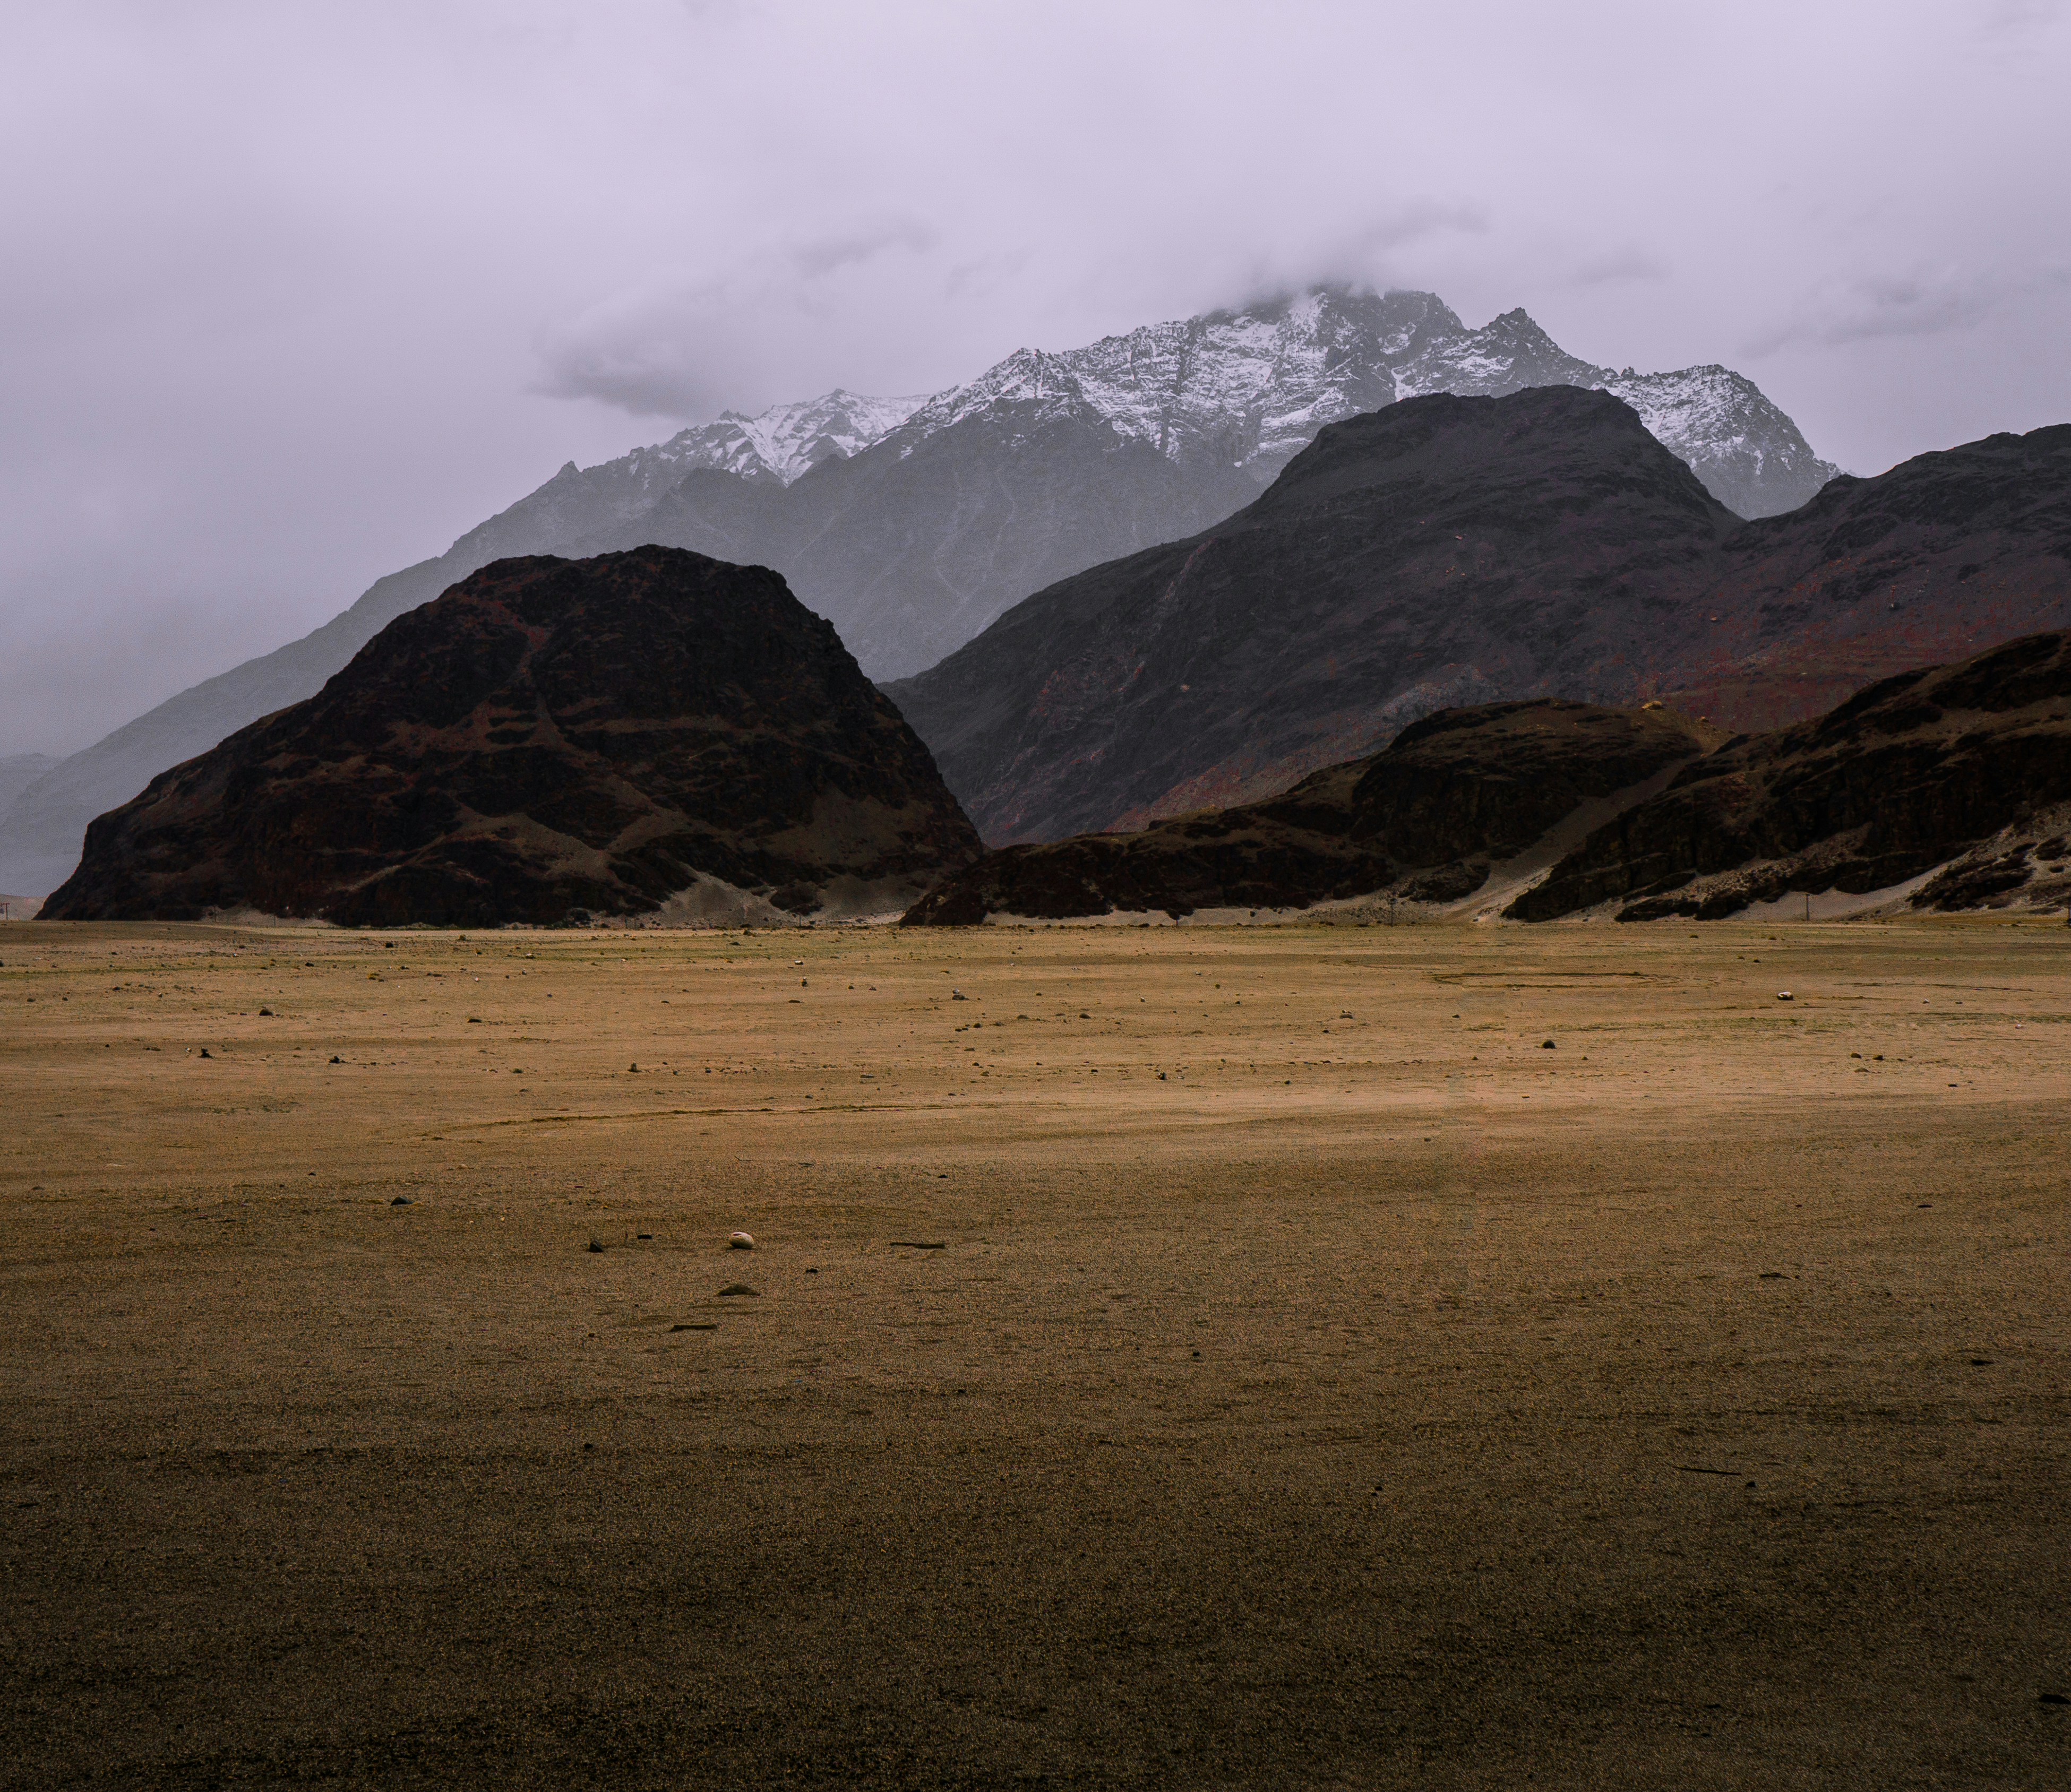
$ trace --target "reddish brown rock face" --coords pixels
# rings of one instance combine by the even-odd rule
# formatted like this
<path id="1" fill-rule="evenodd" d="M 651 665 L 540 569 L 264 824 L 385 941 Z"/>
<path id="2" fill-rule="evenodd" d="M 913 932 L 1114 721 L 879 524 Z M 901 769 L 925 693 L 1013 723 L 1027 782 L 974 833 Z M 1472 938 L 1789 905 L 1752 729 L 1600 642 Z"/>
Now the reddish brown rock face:
<path id="1" fill-rule="evenodd" d="M 1916 907 L 1987 906 L 2019 893 L 2029 906 L 2058 906 L 2071 896 L 2064 857 L 2064 811 L 2071 803 L 2071 632 L 2024 637 L 1955 664 L 1912 671 L 1870 687 L 1819 720 L 1734 741 L 1686 768 L 1666 789 L 1597 829 L 1508 910 L 1519 919 L 1542 920 L 1618 900 L 1620 919 L 1719 918 L 1793 892 L 1861 894 L 1906 884 L 1938 866 L 1958 862 L 1913 895 Z"/>
<path id="2" fill-rule="evenodd" d="M 1391 888 L 1409 900 L 1450 902 L 1481 888 L 1494 863 L 1522 851 L 1581 805 L 1626 789 L 1720 744 L 1724 736 L 1668 709 L 1616 709 L 1552 699 L 1446 710 L 1410 726 L 1382 752 L 1315 773 L 1282 796 L 1259 803 L 1176 818 L 1132 834 L 1090 834 L 1051 844 L 1007 847 L 944 881 L 906 916 L 907 925 L 973 925 L 994 913 L 1052 919 L 1161 910 L 1176 917 L 1208 908 L 1295 908 Z"/>
<path id="3" fill-rule="evenodd" d="M 800 605 L 776 573 L 652 547 L 576 562 L 543 556 L 497 562 L 386 628 L 315 697 L 246 728 L 91 825 L 80 868 L 44 907 L 51 918 L 185 918 L 242 908 L 354 925 L 559 923 L 576 909 L 611 916 L 649 912 L 702 879 L 716 879 L 798 914 L 871 892 L 887 907 L 978 855 L 976 835 L 898 711 L 866 680 L 829 624 Z"/>

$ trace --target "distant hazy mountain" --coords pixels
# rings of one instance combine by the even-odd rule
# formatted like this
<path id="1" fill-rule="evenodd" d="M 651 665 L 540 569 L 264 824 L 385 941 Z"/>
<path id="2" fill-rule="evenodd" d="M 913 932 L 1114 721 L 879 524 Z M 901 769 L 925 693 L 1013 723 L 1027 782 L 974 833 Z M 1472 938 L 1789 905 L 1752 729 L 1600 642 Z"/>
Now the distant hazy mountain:
<path id="1" fill-rule="evenodd" d="M 57 757 L 31 752 L 0 757 L 0 814 L 3 814 L 21 793 L 61 763 Z"/>
<path id="2" fill-rule="evenodd" d="M 1808 499 L 1835 471 L 1751 382 L 1720 367 L 1647 375 L 1597 367 L 1565 354 L 1520 310 L 1471 330 L 1433 294 L 1323 289 L 1246 308 L 1145 327 L 1066 353 L 1019 351 L 972 381 L 922 403 L 876 440 L 822 460 L 759 503 L 707 480 L 688 483 L 640 515 L 618 518 L 577 545 L 593 551 L 654 539 L 718 555 L 764 560 L 785 572 L 805 601 L 828 615 L 873 677 L 897 677 L 931 664 L 972 638 L 1021 597 L 1077 571 L 1205 527 L 1254 497 L 1325 424 L 1429 392 L 1493 396 L 1536 385 L 1596 386 L 1621 396 L 1718 498 L 1744 517 L 1789 511 Z M 689 445 L 689 431 L 666 450 L 710 454 L 717 468 L 734 449 Z"/>
<path id="3" fill-rule="evenodd" d="M 88 819 L 131 798 L 154 776 L 274 709 L 313 694 L 385 624 L 497 558 L 541 552 L 592 553 L 654 542 L 780 570 L 803 601 L 830 619 L 871 677 L 911 675 L 962 646 L 1025 596 L 1086 568 L 1198 531 L 1249 503 L 1324 424 L 1433 391 L 1488 396 L 1546 383 L 1599 386 L 1618 393 L 1722 502 L 1749 517 L 1801 505 L 1835 471 L 1750 382 L 1720 367 L 1646 375 L 1597 367 L 1565 355 L 1520 310 L 1471 330 L 1433 294 L 1326 289 L 1143 328 L 1060 355 L 1022 350 L 966 384 L 922 401 L 846 393 L 720 419 L 588 470 L 569 463 L 539 489 L 458 539 L 445 554 L 380 580 L 350 609 L 308 637 L 182 693 L 55 768 L 0 812 L 0 885 L 46 892 L 71 871 Z"/>

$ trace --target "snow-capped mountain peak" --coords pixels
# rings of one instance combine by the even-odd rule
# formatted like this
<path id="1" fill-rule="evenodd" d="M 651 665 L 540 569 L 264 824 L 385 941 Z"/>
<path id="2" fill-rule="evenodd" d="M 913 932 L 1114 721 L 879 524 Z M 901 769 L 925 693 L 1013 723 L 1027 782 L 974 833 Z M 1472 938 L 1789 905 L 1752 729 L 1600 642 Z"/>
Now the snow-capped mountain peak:
<path id="1" fill-rule="evenodd" d="M 657 472 L 672 469 L 676 480 L 695 467 L 709 467 L 751 480 L 773 480 L 786 486 L 823 459 L 850 456 L 880 439 L 925 402 L 925 396 L 867 396 L 838 388 L 814 399 L 772 406 L 753 416 L 729 410 L 710 424 L 686 429 L 667 441 L 635 453 L 654 459 Z"/>
<path id="2" fill-rule="evenodd" d="M 1070 399 L 1087 405 L 1122 433 L 1153 444 L 1174 461 L 1261 466 L 1267 478 L 1327 422 L 1392 401 L 1396 394 L 1386 361 L 1410 352 L 1431 334 L 1458 330 L 1458 320 L 1432 294 L 1364 293 L 1323 286 L 1234 310 L 1150 325 L 1061 354 L 1022 350 L 966 385 L 938 396 L 909 420 L 908 429 L 931 432 L 964 419 L 991 402 Z"/>
<path id="3" fill-rule="evenodd" d="M 1795 508 L 1837 470 L 1815 454 L 1794 424 L 1743 376 L 1715 365 L 1648 375 L 1597 367 L 1568 353 L 1521 307 L 1471 330 L 1434 293 L 1322 285 L 1231 309 L 1143 326 L 1061 353 L 1023 347 L 967 383 L 927 397 L 865 397 L 842 389 L 750 416 L 732 411 L 605 468 L 622 506 L 648 503 L 696 467 L 787 486 L 820 461 L 852 456 L 896 434 L 901 452 L 984 414 L 1012 412 L 1015 441 L 1032 424 L 1072 416 L 1152 445 L 1181 467 L 1239 469 L 1262 487 L 1327 424 L 1409 397 L 1438 392 L 1495 397 L 1529 386 L 1567 384 L 1605 388 L 1632 404 L 1658 438 L 1687 461 L 1720 500 L 1749 517 Z"/>
<path id="4" fill-rule="evenodd" d="M 968 420 L 991 406 L 1040 400 L 1086 407 L 1121 434 L 1150 443 L 1180 465 L 1211 462 L 1244 470 L 1262 486 L 1326 424 L 1410 396 L 1437 393 L 1495 397 L 1527 387 L 1565 384 L 1606 388 L 1634 406 L 1659 440 L 1686 461 L 1723 502 L 1749 517 L 1796 507 L 1837 470 L 1816 457 L 1792 422 L 1743 376 L 1714 366 L 1646 375 L 1597 367 L 1567 353 L 1520 307 L 1471 330 L 1433 293 L 1322 286 L 1233 310 L 1148 326 L 1062 354 L 1022 349 L 968 383 L 937 396 L 908 417 L 900 434 L 908 444 Z"/>

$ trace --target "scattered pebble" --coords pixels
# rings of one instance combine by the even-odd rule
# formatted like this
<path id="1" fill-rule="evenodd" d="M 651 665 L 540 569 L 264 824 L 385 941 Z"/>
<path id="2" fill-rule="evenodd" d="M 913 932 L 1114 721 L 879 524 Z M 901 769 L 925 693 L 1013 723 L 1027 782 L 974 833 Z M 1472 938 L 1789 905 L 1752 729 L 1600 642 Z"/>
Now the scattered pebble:
<path id="1" fill-rule="evenodd" d="M 753 1250 L 755 1247 L 755 1240 L 751 1234 L 744 1231 L 736 1231 L 730 1235 L 728 1246 L 729 1249 L 744 1250 Z"/>
<path id="2" fill-rule="evenodd" d="M 946 1249 L 946 1241 L 935 1241 L 929 1242 L 901 1240 L 894 1240 L 888 1242 L 892 1248 L 908 1248 L 921 1250 L 940 1250 Z"/>
<path id="3" fill-rule="evenodd" d="M 1549 1038 L 1543 1042 L 1542 1049 L 1556 1049 L 1556 1042 Z"/>
<path id="4" fill-rule="evenodd" d="M 390 1205 L 394 1206 L 401 1206 L 412 1204 L 412 1198 L 400 1195 L 392 1198 Z"/>
<path id="5" fill-rule="evenodd" d="M 1791 992 L 1788 990 L 1783 990 L 1778 993 L 1777 1000 L 1786 1002 L 1792 1001 L 1794 998 Z"/>
<path id="6" fill-rule="evenodd" d="M 597 1239 L 593 1236 L 588 1244 L 587 1249 L 588 1253 L 601 1254 L 606 1248 Z"/>
<path id="7" fill-rule="evenodd" d="M 343 1061 L 340 1056 L 334 1055 L 329 1060 L 330 1064 L 340 1064 Z"/>
<path id="8" fill-rule="evenodd" d="M 201 1049 L 199 1054 L 199 1058 L 205 1060 L 211 1059 L 213 1055 L 205 1048 Z"/>
<path id="9" fill-rule="evenodd" d="M 717 1322 L 713 1321 L 700 1322 L 686 1322 L 672 1324 L 669 1330 L 672 1334 L 689 1331 L 716 1331 L 718 1327 Z"/>
<path id="10" fill-rule="evenodd" d="M 760 1291 L 744 1283 L 732 1283 L 719 1290 L 720 1298 L 727 1298 L 741 1296 L 760 1298 Z"/>

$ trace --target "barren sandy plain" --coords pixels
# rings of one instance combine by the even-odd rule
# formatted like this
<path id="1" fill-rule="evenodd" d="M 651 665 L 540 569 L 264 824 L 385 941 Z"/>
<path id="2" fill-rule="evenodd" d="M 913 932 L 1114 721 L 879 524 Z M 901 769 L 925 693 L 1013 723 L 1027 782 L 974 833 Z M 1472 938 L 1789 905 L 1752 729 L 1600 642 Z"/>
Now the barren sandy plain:
<path id="1" fill-rule="evenodd" d="M 2059 919 L 1884 924 L 445 934 L 17 923 L 0 929 L 0 1784 L 13 1786 L 2061 1787 L 2071 1782 L 2070 1289 L 2071 933 Z"/>

